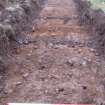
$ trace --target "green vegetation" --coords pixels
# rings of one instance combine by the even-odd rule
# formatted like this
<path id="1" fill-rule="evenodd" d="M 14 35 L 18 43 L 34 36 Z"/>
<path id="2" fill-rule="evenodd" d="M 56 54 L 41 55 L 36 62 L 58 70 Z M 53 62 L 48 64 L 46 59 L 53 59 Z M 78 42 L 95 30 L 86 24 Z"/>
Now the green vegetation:
<path id="1" fill-rule="evenodd" d="M 92 8 L 97 9 L 99 9 L 105 12 L 105 0 L 87 0 L 91 2 L 92 6 Z"/>

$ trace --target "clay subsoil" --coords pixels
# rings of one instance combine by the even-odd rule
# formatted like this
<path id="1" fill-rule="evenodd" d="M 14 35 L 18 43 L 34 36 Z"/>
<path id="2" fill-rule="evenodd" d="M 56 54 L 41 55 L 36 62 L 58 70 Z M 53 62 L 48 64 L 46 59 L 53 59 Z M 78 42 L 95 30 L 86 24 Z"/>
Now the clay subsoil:
<path id="1" fill-rule="evenodd" d="M 1 103 L 14 102 L 24 102 L 47 103 L 97 103 L 98 105 L 104 103 L 105 99 L 105 61 L 100 56 L 98 52 L 95 48 L 95 41 L 92 40 L 94 35 L 88 25 L 86 26 L 80 24 L 80 16 L 75 0 L 48 0 L 41 11 L 38 17 L 34 21 L 33 31 L 26 34 L 26 39 L 27 43 L 22 43 L 15 47 L 13 51 L 11 56 L 10 63 L 8 66 L 7 75 L 5 79 L 4 86 L 0 100 Z"/>

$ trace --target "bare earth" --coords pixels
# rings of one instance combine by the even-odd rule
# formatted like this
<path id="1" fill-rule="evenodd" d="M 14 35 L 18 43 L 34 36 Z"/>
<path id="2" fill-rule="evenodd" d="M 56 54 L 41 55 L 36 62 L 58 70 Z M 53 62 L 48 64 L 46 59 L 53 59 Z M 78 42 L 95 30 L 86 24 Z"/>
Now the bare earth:
<path id="1" fill-rule="evenodd" d="M 35 27 L 33 27 L 33 32 L 26 35 L 28 39 L 29 37 L 29 41 L 27 44 L 23 44 L 17 49 L 13 53 L 11 63 L 8 69 L 8 76 L 6 80 L 6 85 L 4 91 L 4 96 L 0 99 L 2 103 L 11 102 L 34 102 L 43 103 L 41 102 L 50 103 L 94 103 L 103 102 L 105 99 L 105 82 L 104 78 L 105 74 L 105 62 L 100 59 L 97 52 L 93 47 L 89 46 L 90 40 L 92 36 L 91 32 L 89 32 L 87 28 L 79 25 L 78 11 L 75 4 L 73 0 L 48 0 L 40 14 L 40 18 L 36 19 L 33 23 L 35 23 Z"/>

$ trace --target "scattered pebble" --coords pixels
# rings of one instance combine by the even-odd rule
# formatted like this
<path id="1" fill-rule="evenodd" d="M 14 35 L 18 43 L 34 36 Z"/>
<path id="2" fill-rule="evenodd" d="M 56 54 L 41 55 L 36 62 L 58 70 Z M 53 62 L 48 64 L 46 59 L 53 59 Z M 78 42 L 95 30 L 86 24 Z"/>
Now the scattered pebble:
<path id="1" fill-rule="evenodd" d="M 99 56 L 99 53 L 95 53 L 96 56 Z"/>
<path id="2" fill-rule="evenodd" d="M 95 52 L 95 49 L 91 48 L 90 50 L 91 52 Z"/>
<path id="3" fill-rule="evenodd" d="M 82 51 L 82 49 L 78 49 L 78 53 L 81 53 Z"/>
<path id="4" fill-rule="evenodd" d="M 82 60 L 81 58 L 80 63 L 80 65 L 85 66 L 87 66 L 87 61 L 86 60 Z"/>
<path id="5" fill-rule="evenodd" d="M 21 85 L 22 83 L 23 82 L 19 81 L 14 84 L 16 85 Z"/>
<path id="6" fill-rule="evenodd" d="M 85 57 L 84 56 L 84 60 L 88 62 L 91 62 L 93 60 L 91 58 Z"/>
<path id="7" fill-rule="evenodd" d="M 31 53 L 30 53 L 28 54 L 27 55 L 27 56 L 31 56 Z"/>
<path id="8" fill-rule="evenodd" d="M 23 73 L 23 78 L 27 78 L 29 75 L 29 73 L 25 73 L 24 75 Z"/>
<path id="9" fill-rule="evenodd" d="M 9 94 L 13 92 L 13 89 L 11 88 L 7 88 L 9 89 L 4 89 L 4 93 L 7 94 Z"/>
<path id="10" fill-rule="evenodd" d="M 63 48 L 67 48 L 67 45 L 55 45 L 54 47 L 55 49 L 58 48 L 62 49 Z"/>
<path id="11" fill-rule="evenodd" d="M 57 88 L 56 91 L 58 93 L 64 92 L 64 88 Z"/>
<path id="12" fill-rule="evenodd" d="M 50 47 L 48 48 L 50 48 L 54 47 L 53 46 L 52 42 L 51 44 L 50 42 L 48 46 Z"/>
<path id="13" fill-rule="evenodd" d="M 9 83 L 8 82 L 4 88 L 4 93 L 7 94 L 14 92 L 13 91 L 13 89 L 10 85 L 9 87 Z"/>
<path id="14" fill-rule="evenodd" d="M 38 49 L 38 46 L 36 45 L 34 45 L 34 49 Z"/>
<path id="15" fill-rule="evenodd" d="M 71 60 L 69 60 L 65 63 L 71 66 L 74 66 L 74 62 Z"/>
<path id="16" fill-rule="evenodd" d="M 0 79 L 2 79 L 3 76 L 0 75 Z"/>

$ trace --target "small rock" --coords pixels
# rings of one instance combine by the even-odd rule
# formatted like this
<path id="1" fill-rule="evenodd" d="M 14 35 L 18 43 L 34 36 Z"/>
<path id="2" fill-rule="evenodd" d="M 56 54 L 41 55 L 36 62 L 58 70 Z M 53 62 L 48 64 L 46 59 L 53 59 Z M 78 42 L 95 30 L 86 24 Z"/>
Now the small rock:
<path id="1" fill-rule="evenodd" d="M 64 88 L 57 88 L 56 91 L 58 93 L 64 92 Z"/>
<path id="2" fill-rule="evenodd" d="M 28 40 L 23 40 L 25 41 L 22 43 L 27 44 L 30 42 Z"/>
<path id="3" fill-rule="evenodd" d="M 60 48 L 60 49 L 67 48 L 67 45 L 55 45 L 54 47 L 55 49 Z"/>
<path id="4" fill-rule="evenodd" d="M 29 73 L 25 73 L 24 75 L 23 73 L 23 78 L 27 78 L 29 75 Z"/>
<path id="5" fill-rule="evenodd" d="M 13 89 L 11 88 L 7 89 L 4 89 L 4 93 L 7 94 L 9 94 L 13 92 Z"/>
<path id="6" fill-rule="evenodd" d="M 52 45 L 54 44 L 50 43 L 48 44 L 49 48 L 52 48 L 54 46 Z"/>
<path id="7" fill-rule="evenodd" d="M 19 49 L 14 49 L 14 53 L 17 54 L 21 53 L 21 50 Z"/>
<path id="8" fill-rule="evenodd" d="M 88 58 L 88 62 L 91 62 L 93 60 L 89 59 Z"/>
<path id="9" fill-rule="evenodd" d="M 3 59 L 0 55 L 0 61 L 4 60 Z"/>
<path id="10" fill-rule="evenodd" d="M 99 53 L 95 53 L 95 56 L 99 56 Z"/>
<path id="11" fill-rule="evenodd" d="M 0 75 L 0 79 L 2 79 L 4 77 Z"/>
<path id="12" fill-rule="evenodd" d="M 71 60 L 69 60 L 65 63 L 71 66 L 74 66 L 74 62 Z"/>
<path id="13" fill-rule="evenodd" d="M 88 62 L 91 62 L 93 60 L 91 58 L 85 57 L 84 56 L 84 60 Z"/>
<path id="14" fill-rule="evenodd" d="M 19 81 L 14 84 L 16 85 L 21 85 L 22 83 L 23 82 Z"/>
<path id="15" fill-rule="evenodd" d="M 9 87 L 9 83 L 8 82 L 4 88 L 4 93 L 7 94 L 14 92 L 13 91 L 13 89 L 10 85 Z"/>
<path id="16" fill-rule="evenodd" d="M 27 55 L 27 56 L 31 56 L 31 53 L 30 53 L 28 54 Z"/>
<path id="17" fill-rule="evenodd" d="M 80 65 L 85 66 L 87 65 L 87 61 L 85 60 L 80 60 Z"/>
<path id="18" fill-rule="evenodd" d="M 34 45 L 34 49 L 38 49 L 38 46 L 36 45 Z"/>
<path id="19" fill-rule="evenodd" d="M 82 51 L 82 49 L 80 49 L 79 48 L 78 53 L 81 53 Z"/>
<path id="20" fill-rule="evenodd" d="M 95 49 L 91 48 L 90 50 L 91 52 L 95 52 Z"/>

